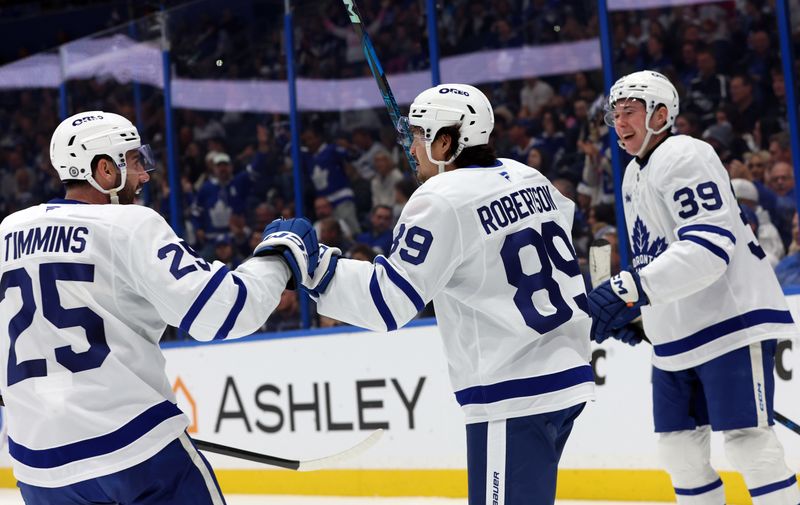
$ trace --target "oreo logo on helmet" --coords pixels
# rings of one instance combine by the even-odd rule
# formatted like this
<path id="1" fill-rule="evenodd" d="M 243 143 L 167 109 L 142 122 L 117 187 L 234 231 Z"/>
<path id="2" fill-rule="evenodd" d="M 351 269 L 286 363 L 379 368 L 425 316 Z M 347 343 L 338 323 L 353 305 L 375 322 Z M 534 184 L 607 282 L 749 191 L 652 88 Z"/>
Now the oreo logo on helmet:
<path id="1" fill-rule="evenodd" d="M 455 88 L 442 88 L 438 90 L 440 94 L 445 94 L 452 93 L 465 96 L 469 96 L 469 93 L 465 91 Z"/>
<path id="2" fill-rule="evenodd" d="M 103 115 L 99 115 L 97 116 L 87 116 L 76 119 L 72 122 L 72 126 L 77 126 L 86 122 L 103 119 Z"/>

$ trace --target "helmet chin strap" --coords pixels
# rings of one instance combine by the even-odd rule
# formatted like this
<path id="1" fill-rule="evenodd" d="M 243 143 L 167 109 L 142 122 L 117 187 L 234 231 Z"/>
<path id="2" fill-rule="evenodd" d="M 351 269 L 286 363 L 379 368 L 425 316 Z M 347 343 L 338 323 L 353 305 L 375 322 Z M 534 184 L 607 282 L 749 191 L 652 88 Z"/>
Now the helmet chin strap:
<path id="1" fill-rule="evenodd" d="M 453 162 L 463 149 L 463 145 L 459 143 L 459 144 L 455 152 L 448 161 L 435 160 L 433 157 L 431 151 L 431 142 L 427 142 L 425 143 L 427 159 L 438 166 L 438 170 L 437 174 L 444 173 L 446 165 L 447 165 Z"/>
<path id="2" fill-rule="evenodd" d="M 104 194 L 109 195 L 109 199 L 111 204 L 119 204 L 118 192 L 124 188 L 126 182 L 126 178 L 124 175 L 122 170 L 117 167 L 117 169 L 121 176 L 121 181 L 120 185 L 115 188 L 108 190 L 101 187 L 99 183 L 95 180 L 93 176 L 89 175 L 86 180 L 90 183 L 90 185 L 100 192 Z"/>

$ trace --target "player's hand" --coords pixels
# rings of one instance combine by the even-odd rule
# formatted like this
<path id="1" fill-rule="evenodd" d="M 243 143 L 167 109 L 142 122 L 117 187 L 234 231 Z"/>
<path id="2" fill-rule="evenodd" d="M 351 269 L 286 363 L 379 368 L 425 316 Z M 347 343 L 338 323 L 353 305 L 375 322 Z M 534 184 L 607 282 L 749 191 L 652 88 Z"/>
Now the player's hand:
<path id="1" fill-rule="evenodd" d="M 292 219 L 277 219 L 265 227 L 261 243 L 255 249 L 253 255 L 258 256 L 277 254 L 282 256 L 292 272 L 292 278 L 287 286 L 290 289 L 296 289 L 297 285 L 309 283 L 315 272 L 319 257 L 319 246 L 316 234 L 310 221 L 303 218 L 296 218 Z"/>
<path id="2" fill-rule="evenodd" d="M 644 331 L 641 325 L 634 322 L 632 322 L 619 329 L 612 332 L 611 337 L 631 346 L 634 346 L 647 339 L 646 338 Z"/>
<path id="3" fill-rule="evenodd" d="M 303 288 L 307 290 L 311 296 L 317 297 L 325 292 L 334 275 L 338 260 L 341 255 L 341 251 L 339 248 L 329 247 L 323 244 L 319 244 L 319 255 L 317 267 L 308 284 L 304 283 Z"/>
<path id="4" fill-rule="evenodd" d="M 596 287 L 588 296 L 589 312 L 593 320 L 592 333 L 594 341 L 600 343 L 610 336 L 613 337 L 616 332 L 641 315 L 641 307 L 649 303 L 647 296 L 642 288 L 639 276 L 635 271 L 623 271 Z"/>

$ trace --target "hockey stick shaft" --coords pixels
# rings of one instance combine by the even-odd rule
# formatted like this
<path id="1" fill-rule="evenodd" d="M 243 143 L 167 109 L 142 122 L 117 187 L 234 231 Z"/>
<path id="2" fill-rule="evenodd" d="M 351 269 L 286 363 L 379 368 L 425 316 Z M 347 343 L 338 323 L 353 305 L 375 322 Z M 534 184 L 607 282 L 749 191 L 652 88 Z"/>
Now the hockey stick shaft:
<path id="1" fill-rule="evenodd" d="M 348 460 L 359 455 L 377 443 L 383 433 L 383 429 L 378 429 L 354 446 L 338 453 L 321 458 L 309 460 L 297 460 L 282 458 L 275 456 L 253 452 L 206 441 L 193 439 L 195 446 L 200 450 L 277 467 L 299 471 L 313 471 L 328 468 L 337 463 Z"/>
<path id="2" fill-rule="evenodd" d="M 788 429 L 799 435 L 800 435 L 800 425 L 783 415 L 777 411 L 773 410 L 773 416 L 776 421 Z"/>
<path id="3" fill-rule="evenodd" d="M 416 172 L 416 164 L 410 152 L 410 146 L 412 139 L 409 132 L 405 132 L 400 126 L 402 115 L 370 38 L 365 28 L 359 11 L 354 0 L 343 0 L 349 19 L 361 41 L 365 56 L 380 91 L 394 127 L 404 137 L 402 144 L 407 160 L 412 171 Z"/>

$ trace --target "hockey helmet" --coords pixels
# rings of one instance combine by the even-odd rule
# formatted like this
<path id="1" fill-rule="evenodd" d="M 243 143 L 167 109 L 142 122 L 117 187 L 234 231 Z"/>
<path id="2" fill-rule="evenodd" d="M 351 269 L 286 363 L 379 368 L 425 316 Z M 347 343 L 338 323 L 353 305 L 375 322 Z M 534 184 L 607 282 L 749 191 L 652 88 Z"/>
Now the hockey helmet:
<path id="1" fill-rule="evenodd" d="M 64 120 L 55 130 L 51 139 L 50 152 L 51 162 L 62 181 L 84 180 L 89 182 L 94 188 L 103 193 L 112 195 L 112 201 L 125 184 L 127 171 L 126 152 L 133 150 L 139 151 L 141 161 L 146 172 L 155 168 L 152 152 L 148 145 L 142 145 L 138 131 L 129 120 L 117 114 L 100 111 L 89 111 L 74 115 Z M 103 189 L 92 176 L 91 161 L 98 155 L 108 155 L 120 172 L 121 178 L 120 185 L 110 190 Z"/>

